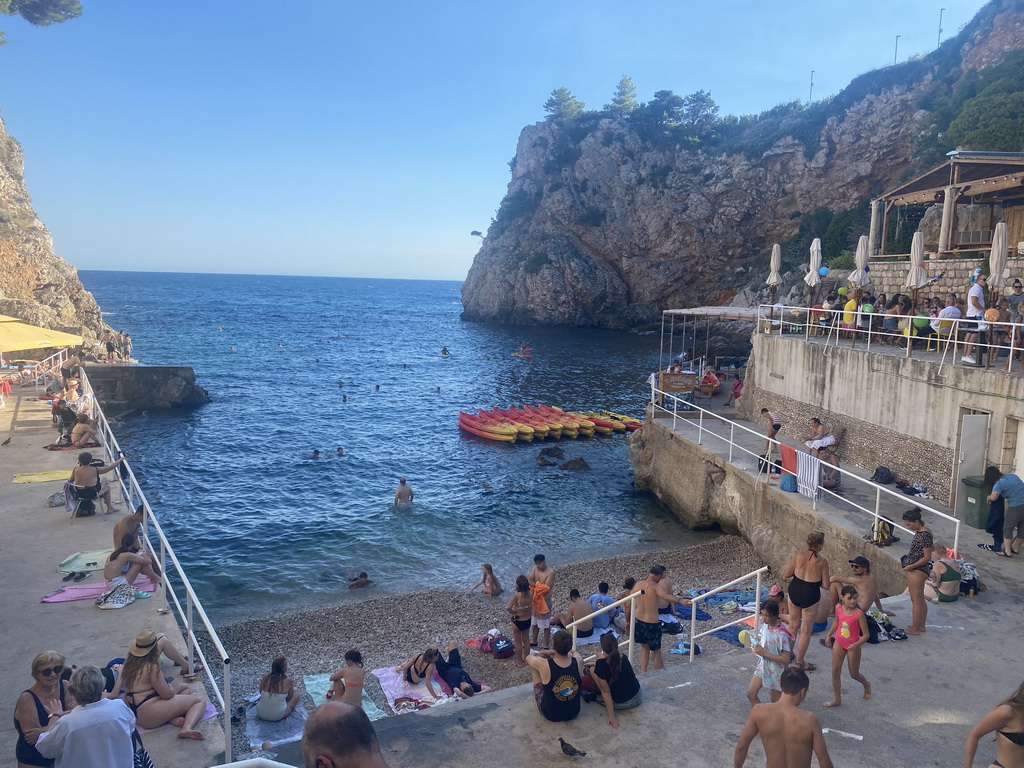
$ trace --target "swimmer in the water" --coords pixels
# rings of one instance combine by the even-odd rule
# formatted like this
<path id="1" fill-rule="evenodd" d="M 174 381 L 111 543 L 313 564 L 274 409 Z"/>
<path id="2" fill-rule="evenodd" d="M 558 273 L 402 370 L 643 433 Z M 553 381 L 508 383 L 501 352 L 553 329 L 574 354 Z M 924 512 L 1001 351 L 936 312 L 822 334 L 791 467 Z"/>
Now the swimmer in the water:
<path id="1" fill-rule="evenodd" d="M 407 481 L 405 477 L 400 477 L 399 482 L 399 486 L 396 488 L 394 500 L 394 506 L 399 506 L 411 503 L 413 501 L 414 493 L 411 487 L 407 485 Z"/>
<path id="2" fill-rule="evenodd" d="M 441 350 L 441 355 L 443 356 L 447 356 L 449 355 L 449 351 L 448 351 L 446 346 L 443 346 Z"/>
<path id="3" fill-rule="evenodd" d="M 357 577 L 351 578 L 348 584 L 348 589 L 364 587 L 372 583 L 366 572 L 360 572 Z"/>
<path id="4" fill-rule="evenodd" d="M 343 388 L 343 381 L 338 380 L 338 387 L 339 389 Z"/>
<path id="5" fill-rule="evenodd" d="M 343 395 L 343 402 L 347 402 L 347 395 Z"/>
<path id="6" fill-rule="evenodd" d="M 234 346 L 229 347 L 230 351 L 235 352 L 236 350 Z"/>
<path id="7" fill-rule="evenodd" d="M 436 388 L 436 393 L 440 393 L 441 392 L 441 388 L 439 387 Z"/>
<path id="8" fill-rule="evenodd" d="M 313 449 L 310 455 L 310 458 L 320 458 L 320 451 L 316 449 Z"/>
<path id="9" fill-rule="evenodd" d="M 336 451 L 336 456 L 340 456 L 339 457 L 344 455 L 344 448 L 342 447 L 338 447 Z"/>
<path id="10" fill-rule="evenodd" d="M 380 389 L 380 385 L 375 385 L 375 391 L 379 391 Z"/>

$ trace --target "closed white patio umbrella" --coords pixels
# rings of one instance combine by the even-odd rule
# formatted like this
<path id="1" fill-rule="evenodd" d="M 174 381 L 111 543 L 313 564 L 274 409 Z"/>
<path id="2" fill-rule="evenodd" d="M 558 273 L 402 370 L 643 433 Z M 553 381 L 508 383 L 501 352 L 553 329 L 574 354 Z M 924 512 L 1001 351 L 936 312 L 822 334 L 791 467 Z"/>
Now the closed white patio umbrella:
<path id="1" fill-rule="evenodd" d="M 868 273 L 868 237 L 862 235 L 859 239 L 855 258 L 856 266 L 856 270 L 848 277 L 848 282 L 856 288 L 860 288 L 868 284 L 870 280 Z"/>
<path id="2" fill-rule="evenodd" d="M 812 289 L 820 284 L 820 276 L 818 271 L 822 264 L 822 254 L 820 238 L 815 238 L 810 247 L 810 269 L 808 273 L 804 278 L 804 282 Z"/>
<path id="3" fill-rule="evenodd" d="M 913 236 L 909 260 L 911 264 L 904 287 L 915 291 L 920 288 L 925 287 L 929 282 L 928 276 L 923 266 L 924 256 L 924 250 L 923 235 L 919 229 Z"/>
<path id="4" fill-rule="evenodd" d="M 772 246 L 770 265 L 770 273 L 765 283 L 772 288 L 773 300 L 775 289 L 782 283 L 782 279 L 779 270 L 781 266 L 781 246 L 777 243 Z"/>
<path id="5" fill-rule="evenodd" d="M 1004 272 L 1007 266 L 1008 236 L 1008 228 L 1005 221 L 1000 221 L 996 226 L 994 231 L 989 263 L 990 271 L 988 283 L 994 297 L 1001 295 L 1005 285 Z"/>

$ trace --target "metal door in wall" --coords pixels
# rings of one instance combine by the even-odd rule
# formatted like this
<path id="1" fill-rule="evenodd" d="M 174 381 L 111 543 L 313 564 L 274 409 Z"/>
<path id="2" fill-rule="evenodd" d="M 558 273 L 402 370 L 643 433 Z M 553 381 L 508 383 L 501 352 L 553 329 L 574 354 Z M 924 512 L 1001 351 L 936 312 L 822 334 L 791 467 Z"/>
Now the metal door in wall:
<path id="1" fill-rule="evenodd" d="M 990 414 L 974 413 L 965 413 L 961 416 L 960 435 L 957 457 L 954 509 L 959 509 L 959 499 L 962 493 L 966 490 L 961 482 L 962 478 L 973 475 L 978 476 L 983 475 L 986 465 L 986 455 L 988 439 L 988 430 Z"/>

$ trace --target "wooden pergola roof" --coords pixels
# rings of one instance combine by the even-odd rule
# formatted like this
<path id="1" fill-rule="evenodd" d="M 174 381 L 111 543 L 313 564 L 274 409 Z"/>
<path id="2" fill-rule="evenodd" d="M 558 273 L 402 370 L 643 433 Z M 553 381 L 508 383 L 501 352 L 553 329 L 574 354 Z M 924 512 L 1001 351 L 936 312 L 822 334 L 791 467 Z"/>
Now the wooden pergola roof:
<path id="1" fill-rule="evenodd" d="M 890 206 L 900 206 L 912 204 L 942 202 L 947 188 L 956 187 L 960 197 L 971 197 L 975 202 L 989 204 L 1007 200 L 1024 198 L 1024 153 L 956 151 L 949 153 L 949 159 L 917 177 L 908 181 L 876 199 Z"/>

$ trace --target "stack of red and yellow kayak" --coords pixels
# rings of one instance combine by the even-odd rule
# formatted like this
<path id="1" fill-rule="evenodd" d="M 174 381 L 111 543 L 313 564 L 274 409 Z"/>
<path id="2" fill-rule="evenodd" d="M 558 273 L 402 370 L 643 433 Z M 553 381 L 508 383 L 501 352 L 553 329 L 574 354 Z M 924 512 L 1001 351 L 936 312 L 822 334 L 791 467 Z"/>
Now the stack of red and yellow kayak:
<path id="1" fill-rule="evenodd" d="M 568 412 L 553 406 L 539 404 L 534 406 L 510 407 L 502 409 L 480 410 L 475 414 L 459 412 L 459 427 L 469 433 L 489 439 L 503 442 L 530 441 L 537 439 L 566 437 L 574 439 L 582 435 L 588 437 L 597 434 L 610 435 L 617 432 L 633 431 L 641 426 L 642 422 L 623 415 L 606 412 Z"/>

